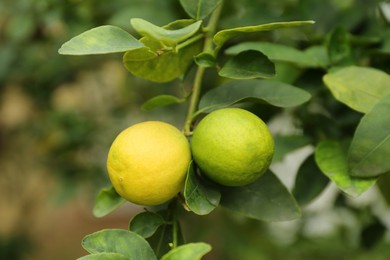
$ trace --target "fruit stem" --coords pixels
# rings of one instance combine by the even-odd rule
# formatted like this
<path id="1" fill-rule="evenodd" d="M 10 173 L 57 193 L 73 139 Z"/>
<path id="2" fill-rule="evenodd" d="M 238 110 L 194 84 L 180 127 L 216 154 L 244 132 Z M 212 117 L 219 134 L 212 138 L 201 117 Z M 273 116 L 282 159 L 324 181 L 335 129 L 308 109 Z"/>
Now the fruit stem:
<path id="1" fill-rule="evenodd" d="M 195 77 L 190 100 L 188 111 L 187 113 L 183 131 L 186 136 L 192 136 L 191 127 L 192 129 L 193 114 L 195 113 L 200 97 L 202 82 L 205 70 L 205 68 L 201 66 L 198 66 Z M 217 24 L 221 13 L 222 7 L 222 2 L 214 11 L 210 19 L 207 27 L 205 40 L 204 45 L 203 52 L 208 53 L 212 53 L 213 49 L 213 36 L 217 28 Z"/>

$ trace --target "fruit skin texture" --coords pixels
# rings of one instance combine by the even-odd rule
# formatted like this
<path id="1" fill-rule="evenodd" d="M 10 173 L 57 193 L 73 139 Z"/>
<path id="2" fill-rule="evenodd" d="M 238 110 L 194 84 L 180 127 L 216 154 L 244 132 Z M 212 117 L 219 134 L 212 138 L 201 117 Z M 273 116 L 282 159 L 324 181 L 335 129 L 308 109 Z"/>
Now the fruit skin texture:
<path id="1" fill-rule="evenodd" d="M 127 200 L 136 204 L 149 206 L 161 204 L 171 199 L 180 192 L 184 184 L 186 174 L 191 158 L 190 146 L 186 137 L 175 127 L 169 124 L 158 121 L 148 121 L 131 126 L 120 133 L 116 138 L 112 144 L 108 154 L 107 164 L 107 168 L 111 182 L 117 193 Z"/>
<path id="2" fill-rule="evenodd" d="M 271 163 L 274 151 L 274 143 L 273 138 L 267 126 L 262 120 L 252 113 L 243 109 L 237 108 L 226 108 L 212 112 L 200 121 L 195 130 L 192 139 L 192 153 L 195 161 L 203 173 L 212 180 L 220 184 L 227 186 L 243 186 L 253 182 L 265 173 Z"/>

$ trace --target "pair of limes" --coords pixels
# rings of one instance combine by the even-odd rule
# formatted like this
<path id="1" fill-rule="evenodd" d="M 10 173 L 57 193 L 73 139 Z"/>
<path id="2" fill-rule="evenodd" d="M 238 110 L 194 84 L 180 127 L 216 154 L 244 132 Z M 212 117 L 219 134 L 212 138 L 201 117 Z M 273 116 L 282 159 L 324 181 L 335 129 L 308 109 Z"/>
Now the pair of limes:
<path id="1" fill-rule="evenodd" d="M 182 132 L 172 125 L 158 121 L 149 121 L 133 125 L 120 133 L 114 141 L 108 154 L 107 167 L 110 179 L 117 193 L 129 201 L 141 205 L 156 205 L 161 204 L 171 199 L 180 192 L 183 187 L 187 171 L 192 157 L 203 174 L 217 183 L 228 186 L 242 186 L 253 182 L 261 176 L 270 165 L 274 150 L 274 144 L 273 139 L 266 125 L 262 120 L 252 113 L 239 108 L 226 108 L 212 112 L 200 121 L 195 130 L 192 137 L 191 145 Z"/>

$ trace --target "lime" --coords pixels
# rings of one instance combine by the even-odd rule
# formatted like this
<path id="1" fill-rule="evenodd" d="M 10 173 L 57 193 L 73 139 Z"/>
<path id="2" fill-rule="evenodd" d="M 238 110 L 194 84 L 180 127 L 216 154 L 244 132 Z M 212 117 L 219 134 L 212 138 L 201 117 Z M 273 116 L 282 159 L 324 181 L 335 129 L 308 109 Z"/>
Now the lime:
<path id="1" fill-rule="evenodd" d="M 131 126 L 120 133 L 116 138 L 112 144 L 108 154 L 107 165 L 108 173 L 113 186 L 119 195 L 131 202 L 141 205 L 156 205 L 161 204 L 173 198 L 183 187 L 188 166 L 191 159 L 190 147 L 187 138 L 175 127 L 169 124 L 158 121 L 148 121 Z"/>
<path id="2" fill-rule="evenodd" d="M 226 108 L 212 112 L 202 119 L 195 129 L 192 139 L 192 153 L 196 163 L 204 174 L 212 180 L 220 184 L 227 186 L 242 186 L 253 182 L 265 173 L 272 160 L 274 149 L 274 143 L 273 138 L 266 124 L 258 117 L 252 113 L 243 109 L 237 108 Z"/>

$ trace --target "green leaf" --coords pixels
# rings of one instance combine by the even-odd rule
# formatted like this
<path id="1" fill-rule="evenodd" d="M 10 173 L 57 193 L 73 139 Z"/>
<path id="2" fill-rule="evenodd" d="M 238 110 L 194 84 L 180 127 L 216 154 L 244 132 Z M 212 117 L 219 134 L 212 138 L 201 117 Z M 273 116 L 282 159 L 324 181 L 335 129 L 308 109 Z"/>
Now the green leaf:
<path id="1" fill-rule="evenodd" d="M 214 36 L 213 40 L 218 50 L 222 47 L 224 43 L 231 39 L 236 37 L 245 35 L 249 33 L 253 33 L 265 31 L 269 31 L 278 29 L 294 27 L 306 25 L 315 23 L 313 21 L 293 21 L 289 22 L 281 22 L 271 23 L 253 26 L 240 27 L 229 29 L 218 31 Z"/>
<path id="2" fill-rule="evenodd" d="M 165 106 L 169 105 L 174 104 L 182 103 L 186 101 L 186 99 L 177 97 L 172 95 L 159 95 L 152 98 L 147 101 L 142 105 L 141 109 L 145 111 L 149 111 L 158 107 Z"/>
<path id="3" fill-rule="evenodd" d="M 333 66 L 344 66 L 353 65 L 354 63 L 352 52 L 350 44 L 350 35 L 344 27 L 339 26 L 334 29 L 330 35 L 327 45 L 327 48 L 330 61 Z"/>
<path id="4" fill-rule="evenodd" d="M 164 254 L 165 254 L 171 250 L 171 246 L 173 242 L 174 225 L 176 224 L 177 240 L 178 245 L 184 244 L 184 240 L 179 223 L 178 221 L 173 221 L 174 224 L 165 224 L 159 227 L 155 233 L 149 238 L 146 240 L 149 242 L 159 260 Z"/>
<path id="5" fill-rule="evenodd" d="M 235 55 L 243 51 L 252 50 L 256 50 L 263 53 L 271 60 L 275 62 L 280 61 L 292 63 L 302 67 L 320 67 L 320 64 L 310 55 L 304 52 L 288 46 L 284 45 L 266 42 L 243 42 L 226 49 L 225 53 L 229 55 Z"/>
<path id="6" fill-rule="evenodd" d="M 67 42 L 62 45 L 58 52 L 64 55 L 77 55 L 100 54 L 123 52 L 131 50 L 138 49 L 145 46 L 127 32 L 118 27 L 107 25 L 91 29 L 73 38 Z"/>
<path id="7" fill-rule="evenodd" d="M 211 67 L 215 67 L 216 65 L 216 61 L 215 56 L 209 53 L 203 52 L 194 57 L 196 64 L 202 67 L 208 68 Z"/>
<path id="8" fill-rule="evenodd" d="M 92 254 L 88 255 L 78 258 L 78 260 L 128 260 L 129 258 L 121 254 L 117 253 L 98 253 L 96 254 Z"/>
<path id="9" fill-rule="evenodd" d="M 325 140 L 318 144 L 315 150 L 315 160 L 318 166 L 325 175 L 336 184 L 338 188 L 347 194 L 353 197 L 356 197 L 362 194 L 375 184 L 377 178 L 359 178 L 350 176 L 348 172 L 347 157 L 347 152 L 348 146 L 340 143 L 336 141 L 329 140 Z"/>
<path id="10" fill-rule="evenodd" d="M 208 214 L 213 210 L 219 205 L 221 195 L 219 189 L 215 186 L 210 183 L 206 183 L 201 177 L 196 174 L 193 163 L 191 163 L 188 172 L 185 184 L 184 193 L 185 200 L 188 207 L 195 213 L 199 215 L 204 215 Z"/>
<path id="11" fill-rule="evenodd" d="M 164 224 L 165 222 L 164 218 L 160 215 L 156 213 L 150 212 L 143 212 L 138 214 L 132 218 L 129 224 L 129 230 L 136 233 L 145 238 L 148 238 L 152 236 L 160 226 Z"/>
<path id="12" fill-rule="evenodd" d="M 145 37 L 151 38 L 159 42 L 161 42 L 169 46 L 174 46 L 183 41 L 189 38 L 199 31 L 202 21 L 198 21 L 187 26 L 186 27 L 174 30 L 166 29 L 162 27 L 157 26 L 143 19 L 139 18 L 133 18 L 130 22 L 134 29 L 141 35 Z"/>
<path id="13" fill-rule="evenodd" d="M 231 106 L 238 103 L 247 102 L 257 102 L 285 108 L 300 105 L 308 101 L 312 97 L 309 93 L 303 90 L 281 82 L 266 80 L 247 80 L 243 81 L 232 81 L 211 90 L 204 94 L 201 99 L 199 105 L 199 111 L 196 113 L 206 113 L 225 107 Z"/>
<path id="14" fill-rule="evenodd" d="M 298 203 L 302 206 L 307 205 L 319 195 L 325 189 L 329 182 L 329 180 L 321 171 L 318 167 L 314 159 L 314 155 L 310 155 L 304 162 L 299 169 L 295 182 L 294 188 L 292 192 Z"/>
<path id="15" fill-rule="evenodd" d="M 382 71 L 372 68 L 351 66 L 340 69 L 335 72 L 326 74 L 322 79 L 337 100 L 345 104 L 351 108 L 362 113 L 366 113 L 371 110 L 372 106 L 376 104 L 382 97 L 390 93 L 390 76 Z"/>
<path id="16" fill-rule="evenodd" d="M 190 243 L 174 248 L 171 250 L 160 259 L 163 260 L 184 260 L 182 259 L 189 260 L 199 260 L 206 254 L 211 251 L 211 246 L 208 244 L 201 242 L 197 242 L 199 243 Z"/>
<path id="17" fill-rule="evenodd" d="M 380 176 L 377 183 L 380 191 L 388 206 L 390 206 L 390 189 L 387 187 L 390 187 L 390 173 L 388 173 L 386 174 L 380 175 Z"/>
<path id="18" fill-rule="evenodd" d="M 93 210 L 93 213 L 95 217 L 102 217 L 110 213 L 127 201 L 118 194 L 117 193 L 113 187 L 109 188 L 101 189 L 99 193 L 96 198 L 95 203 Z"/>
<path id="19" fill-rule="evenodd" d="M 271 78 L 275 76 L 275 67 L 273 63 L 269 60 L 267 56 L 260 52 L 255 50 L 248 50 L 240 53 L 235 56 L 229 60 L 227 62 L 221 69 L 219 73 L 220 76 L 229 78 L 234 79 L 243 79 L 266 78 Z"/>
<path id="20" fill-rule="evenodd" d="M 310 144 L 310 140 L 309 137 L 300 135 L 290 135 L 284 136 L 278 135 L 274 137 L 275 146 L 275 150 L 273 158 L 273 163 L 283 160 L 283 159 L 288 153 L 292 152 L 309 144 Z"/>
<path id="21" fill-rule="evenodd" d="M 105 253 L 118 253 L 123 255 L 129 259 L 140 260 L 153 260 L 157 259 L 153 251 L 146 240 L 137 234 L 133 232 L 127 230 L 117 229 L 105 229 L 86 236 L 82 241 L 82 247 L 92 254 Z"/>
<path id="22" fill-rule="evenodd" d="M 143 49 L 140 55 L 133 51 L 126 52 L 123 57 L 123 62 L 126 69 L 136 76 L 155 82 L 169 82 L 183 75 L 187 70 L 189 66 L 193 61 L 193 57 L 200 53 L 202 48 L 202 41 L 197 41 L 185 47 L 181 48 L 176 52 L 169 50 L 162 51 L 163 47 L 160 42 L 147 37 L 144 37 L 139 40 L 150 49 Z M 179 20 L 163 27 L 167 29 L 176 29 L 179 27 L 187 26 L 191 21 L 185 20 Z M 154 53 L 154 59 L 153 55 L 149 52 Z"/>
<path id="23" fill-rule="evenodd" d="M 371 177 L 386 173 L 390 171 L 390 160 L 385 159 L 390 153 L 390 95 L 387 95 L 374 105 L 368 113 L 364 115 L 359 124 L 354 135 L 348 154 L 348 164 L 350 171 L 350 175 L 358 177 Z"/>
<path id="24" fill-rule="evenodd" d="M 264 221 L 285 221 L 298 218 L 301 214 L 300 209 L 296 202 L 286 188 L 272 172 L 269 171 L 253 183 L 242 187 L 223 187 L 222 190 L 221 205 L 229 209 L 243 214 L 248 217 Z"/>
<path id="25" fill-rule="evenodd" d="M 207 17 L 219 4 L 221 4 L 222 0 L 180 0 L 180 2 L 182 6 L 189 16 L 197 20 L 203 19 Z"/>

